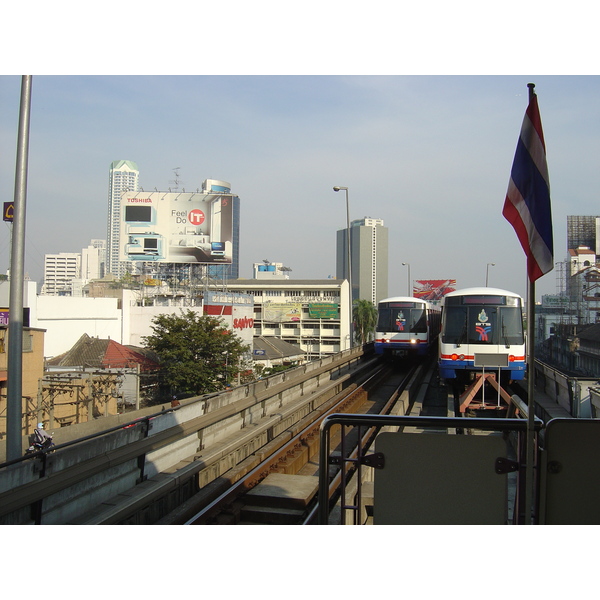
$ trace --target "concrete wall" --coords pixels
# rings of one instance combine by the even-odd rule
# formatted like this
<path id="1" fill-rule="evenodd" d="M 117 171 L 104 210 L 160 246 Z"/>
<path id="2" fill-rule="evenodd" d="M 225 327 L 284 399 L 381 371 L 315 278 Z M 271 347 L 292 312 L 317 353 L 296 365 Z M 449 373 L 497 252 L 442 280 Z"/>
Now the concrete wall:
<path id="1" fill-rule="evenodd" d="M 55 356 L 68 351 L 83 334 L 87 333 L 90 337 L 109 338 L 121 343 L 129 343 L 122 341 L 122 318 L 121 311 L 118 306 L 118 300 L 113 298 L 90 298 L 43 296 L 37 296 L 32 316 L 31 326 L 46 329 L 44 354 L 46 358 Z"/>
<path id="2" fill-rule="evenodd" d="M 176 315 L 180 315 L 182 311 L 191 310 L 201 316 L 203 312 L 202 306 L 183 306 L 180 304 L 172 304 L 164 306 L 137 306 L 139 293 L 129 290 L 123 290 L 123 344 L 128 345 L 143 346 L 142 337 L 152 335 L 152 320 L 157 316 L 161 314 Z"/>

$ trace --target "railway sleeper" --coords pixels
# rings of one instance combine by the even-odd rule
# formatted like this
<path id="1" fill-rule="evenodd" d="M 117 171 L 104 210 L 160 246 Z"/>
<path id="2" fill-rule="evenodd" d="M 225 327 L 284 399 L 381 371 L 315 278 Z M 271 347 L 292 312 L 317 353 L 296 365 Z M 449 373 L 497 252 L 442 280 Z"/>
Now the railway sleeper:
<path id="1" fill-rule="evenodd" d="M 244 506 L 241 513 L 242 520 L 239 524 L 249 524 L 254 523 L 278 525 L 295 524 L 301 521 L 309 505 L 316 496 L 318 489 L 318 477 L 314 476 L 290 475 L 279 473 L 272 473 L 244 496 Z"/>

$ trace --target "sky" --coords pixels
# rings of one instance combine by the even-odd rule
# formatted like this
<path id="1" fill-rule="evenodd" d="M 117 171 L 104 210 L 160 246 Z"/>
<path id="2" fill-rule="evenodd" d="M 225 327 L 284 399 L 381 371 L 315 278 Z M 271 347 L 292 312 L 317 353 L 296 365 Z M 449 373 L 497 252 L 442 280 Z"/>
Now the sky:
<path id="1" fill-rule="evenodd" d="M 482 45 L 486 35 L 475 28 L 469 44 L 459 34 L 440 39 L 422 62 L 390 57 L 389 50 L 403 51 L 400 42 L 384 42 L 391 26 L 378 19 L 379 35 L 369 35 L 370 55 L 344 27 L 356 31 L 362 15 L 342 19 L 342 32 L 328 29 L 336 14 L 327 12 L 324 22 L 312 23 L 311 54 L 304 64 L 300 57 L 308 42 L 298 30 L 272 28 L 270 44 L 255 43 L 256 36 L 240 35 L 245 12 L 230 23 L 233 34 L 224 40 L 221 30 L 194 38 L 196 54 L 158 52 L 160 45 L 152 35 L 141 51 L 137 36 L 118 37 L 124 43 L 90 60 L 85 52 L 73 54 L 73 65 L 65 50 L 86 42 L 82 34 L 54 35 L 46 59 L 24 57 L 0 76 L 0 194 L 5 202 L 13 200 L 21 73 L 33 72 L 26 220 L 25 272 L 41 285 L 45 253 L 79 252 L 94 238 L 106 239 L 109 165 L 122 158 L 138 163 L 142 189 L 165 191 L 174 187 L 176 168 L 181 189 L 195 192 L 206 178 L 226 180 L 241 200 L 240 243 L 240 277 L 251 277 L 253 262 L 282 262 L 296 279 L 335 277 L 336 230 L 346 227 L 345 194 L 333 192 L 333 186 L 349 187 L 350 219 L 381 218 L 389 231 L 389 296 L 407 293 L 410 264 L 410 279 L 456 279 L 458 288 L 484 285 L 487 273 L 490 285 L 526 295 L 526 260 L 513 229 L 501 214 L 516 145 L 528 99 L 528 82 L 536 85 L 546 144 L 551 188 L 555 262 L 566 258 L 566 216 L 600 214 L 598 203 L 597 144 L 600 132 L 600 78 L 584 66 L 578 75 L 552 75 L 565 64 L 564 41 L 559 42 L 556 62 L 546 49 L 545 60 L 504 63 Z M 0 273 L 9 268 L 10 226 L 2 222 L 0 241 Z M 537 297 L 557 291 L 556 269 L 536 282 Z M 183 35 L 164 38 L 186 49 L 186 19 L 174 16 Z M 415 52 L 427 43 L 403 31 Z M 206 53 L 216 56 L 215 43 L 223 49 L 220 62 L 208 63 Z M 428 29 L 439 35 L 444 13 Z M 300 26 L 310 20 L 309 13 L 295 16 Z M 502 31 L 491 33 L 491 42 L 504 39 Z M 295 59 L 276 63 L 279 54 Z M 238 54 L 226 54 L 231 44 Z M 327 32 L 327 53 L 322 37 Z"/>

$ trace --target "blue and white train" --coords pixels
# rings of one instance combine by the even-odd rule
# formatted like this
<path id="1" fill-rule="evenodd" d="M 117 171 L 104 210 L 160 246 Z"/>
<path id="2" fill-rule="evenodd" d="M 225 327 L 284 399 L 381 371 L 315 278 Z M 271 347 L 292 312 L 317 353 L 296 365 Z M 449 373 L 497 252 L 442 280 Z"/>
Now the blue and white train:
<path id="1" fill-rule="evenodd" d="M 374 347 L 377 354 L 388 356 L 407 356 L 411 355 L 424 356 L 436 345 L 440 329 L 440 308 L 432 303 L 413 297 L 392 297 L 379 301 L 378 306 L 378 320 L 376 328 Z"/>
<path id="2" fill-rule="evenodd" d="M 502 380 L 523 380 L 526 370 L 526 360 L 525 337 L 523 325 L 523 299 L 515 293 L 500 289 L 484 287 L 480 288 L 469 288 L 448 293 L 442 300 L 442 320 L 438 362 L 440 378 L 454 380 L 456 385 L 468 385 L 474 374 L 483 370 L 499 372 Z"/>

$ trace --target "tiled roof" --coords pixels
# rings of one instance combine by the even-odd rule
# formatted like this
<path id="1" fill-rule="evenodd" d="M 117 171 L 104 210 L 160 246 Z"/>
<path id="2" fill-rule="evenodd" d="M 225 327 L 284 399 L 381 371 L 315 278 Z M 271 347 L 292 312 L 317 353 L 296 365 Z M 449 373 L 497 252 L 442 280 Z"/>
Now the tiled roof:
<path id="1" fill-rule="evenodd" d="M 49 366 L 96 368 L 114 368 L 135 367 L 138 363 L 142 370 L 155 369 L 159 366 L 157 361 L 152 358 L 150 353 L 144 349 L 124 346 L 110 339 L 91 338 L 88 334 L 83 334 L 71 349 L 63 354 L 48 360 Z"/>

